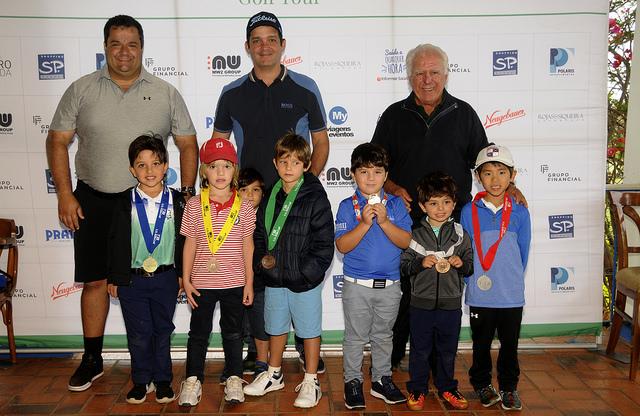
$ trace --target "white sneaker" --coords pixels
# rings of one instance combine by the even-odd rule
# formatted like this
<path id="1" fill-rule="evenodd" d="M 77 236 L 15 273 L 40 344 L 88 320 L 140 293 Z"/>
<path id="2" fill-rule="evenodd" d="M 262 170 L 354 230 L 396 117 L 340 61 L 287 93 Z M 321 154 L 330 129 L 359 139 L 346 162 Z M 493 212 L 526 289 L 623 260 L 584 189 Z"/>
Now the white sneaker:
<path id="1" fill-rule="evenodd" d="M 318 404 L 320 399 L 322 395 L 320 387 L 319 382 L 317 379 L 313 380 L 303 380 L 303 382 L 296 387 L 295 391 L 298 392 L 299 390 L 299 394 L 294 403 L 294 407 L 303 408 L 309 408 L 314 407 Z"/>
<path id="2" fill-rule="evenodd" d="M 262 396 L 269 392 L 284 388 L 284 380 L 282 372 L 276 376 L 276 374 L 268 371 L 264 371 L 257 376 L 251 383 L 244 387 L 244 394 L 251 396 Z"/>
<path id="3" fill-rule="evenodd" d="M 201 383 L 196 376 L 189 377 L 181 383 L 181 390 L 179 395 L 178 404 L 185 407 L 193 407 L 197 405 L 201 399 L 202 394 L 202 390 Z"/>
<path id="4" fill-rule="evenodd" d="M 243 403 L 245 400 L 243 391 L 242 384 L 247 382 L 237 376 L 230 376 L 226 381 L 226 385 L 224 389 L 225 397 L 225 401 L 233 403 Z"/>

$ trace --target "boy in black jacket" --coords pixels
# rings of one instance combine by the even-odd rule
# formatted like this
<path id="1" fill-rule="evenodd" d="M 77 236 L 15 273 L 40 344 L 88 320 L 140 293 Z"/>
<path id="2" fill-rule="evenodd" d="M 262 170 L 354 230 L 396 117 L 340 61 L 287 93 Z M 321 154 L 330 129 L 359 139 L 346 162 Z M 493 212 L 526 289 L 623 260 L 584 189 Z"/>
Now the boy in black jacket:
<path id="1" fill-rule="evenodd" d="M 280 178 L 266 194 L 259 206 L 254 237 L 254 268 L 256 276 L 260 275 L 265 285 L 265 307 L 264 311 L 265 329 L 270 335 L 270 354 L 268 371 L 259 374 L 251 384 L 244 387 L 244 394 L 251 396 L 259 396 L 284 388 L 284 379 L 281 369 L 282 358 L 290 326 L 293 321 L 296 334 L 304 340 L 304 350 L 306 354 L 306 373 L 303 381 L 295 390 L 300 392 L 294 403 L 294 407 L 307 408 L 316 406 L 320 400 L 321 394 L 317 373 L 322 327 L 322 282 L 333 258 L 334 236 L 333 217 L 330 204 L 325 191 L 317 177 L 308 171 L 311 165 L 311 150 L 308 142 L 301 136 L 291 133 L 284 136 L 277 142 L 273 161 Z"/>
<path id="2" fill-rule="evenodd" d="M 182 286 L 180 279 L 184 238 L 179 233 L 185 202 L 183 194 L 167 187 L 163 182 L 168 166 L 168 154 L 163 142 L 159 137 L 144 135 L 134 140 L 129 147 L 130 171 L 140 184 L 117 195 L 112 225 L 108 238 L 108 291 L 111 296 L 120 300 L 131 358 L 131 372 L 134 385 L 127 395 L 126 402 L 134 404 L 145 402 L 146 394 L 156 391 L 156 402 L 168 403 L 176 399 L 171 387 L 172 367 L 170 352 L 170 338 L 174 329 L 173 318 L 177 298 Z"/>
<path id="3" fill-rule="evenodd" d="M 461 324 L 464 277 L 473 273 L 473 253 L 470 237 L 451 216 L 457 202 L 457 188 L 454 178 L 442 172 L 434 172 L 426 175 L 420 181 L 418 187 L 419 206 L 426 215 L 413 233 L 411 244 L 402 255 L 400 269 L 402 276 L 410 276 L 411 286 L 410 317 L 410 347 L 409 364 L 410 380 L 407 385 L 410 395 L 406 405 L 412 410 L 422 410 L 427 393 L 430 370 L 429 356 L 435 341 L 437 369 L 434 373 L 434 384 L 438 388 L 440 396 L 456 409 L 468 408 L 468 403 L 458 390 L 458 384 L 454 376 L 454 367 Z"/>

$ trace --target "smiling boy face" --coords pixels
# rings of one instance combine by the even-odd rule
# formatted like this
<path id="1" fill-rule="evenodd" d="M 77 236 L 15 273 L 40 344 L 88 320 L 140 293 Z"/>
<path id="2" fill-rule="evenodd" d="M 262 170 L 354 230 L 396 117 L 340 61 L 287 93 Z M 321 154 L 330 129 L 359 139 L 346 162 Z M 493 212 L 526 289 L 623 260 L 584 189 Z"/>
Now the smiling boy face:
<path id="1" fill-rule="evenodd" d="M 482 165 L 475 174 L 478 181 L 487 192 L 485 199 L 496 206 L 502 205 L 504 199 L 504 195 L 511 182 L 515 179 L 516 173 L 515 169 L 511 172 L 509 167 L 499 162 L 487 162 Z"/>

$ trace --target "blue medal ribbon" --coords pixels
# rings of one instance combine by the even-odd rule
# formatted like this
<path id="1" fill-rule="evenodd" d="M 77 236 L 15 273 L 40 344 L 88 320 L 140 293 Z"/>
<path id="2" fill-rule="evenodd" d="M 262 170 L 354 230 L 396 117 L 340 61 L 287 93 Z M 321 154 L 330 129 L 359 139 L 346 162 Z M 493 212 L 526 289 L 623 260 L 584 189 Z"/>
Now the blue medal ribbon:
<path id="1" fill-rule="evenodd" d="M 169 199 L 169 191 L 167 186 L 164 186 L 159 209 L 154 226 L 153 235 L 151 233 L 147 216 L 143 200 L 135 189 L 133 191 L 134 197 L 134 201 L 136 208 L 140 225 L 147 249 L 150 255 L 160 243 L 163 226 L 167 215 Z"/>

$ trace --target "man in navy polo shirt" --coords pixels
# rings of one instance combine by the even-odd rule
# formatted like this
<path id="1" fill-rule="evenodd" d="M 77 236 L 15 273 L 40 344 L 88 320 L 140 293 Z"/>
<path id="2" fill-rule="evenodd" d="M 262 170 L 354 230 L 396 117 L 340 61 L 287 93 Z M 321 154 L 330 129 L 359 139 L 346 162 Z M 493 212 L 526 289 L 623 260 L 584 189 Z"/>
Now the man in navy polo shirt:
<path id="1" fill-rule="evenodd" d="M 322 172 L 328 157 L 329 149 L 329 140 L 326 127 L 326 115 L 320 92 L 315 82 L 309 77 L 293 72 L 280 63 L 286 46 L 286 41 L 282 36 L 282 28 L 276 16 L 271 13 L 263 11 L 251 17 L 247 23 L 245 48 L 251 57 L 254 66 L 251 72 L 225 86 L 218 101 L 212 138 L 223 138 L 228 139 L 233 131 L 237 146 L 240 168 L 252 167 L 259 171 L 264 178 L 264 184 L 271 187 L 278 178 L 273 162 L 275 144 L 283 136 L 293 130 L 312 144 L 312 154 L 310 171 L 317 176 Z M 302 341 L 296 337 L 296 348 L 300 353 L 300 360 L 306 365 Z M 325 369 L 323 359 L 318 360 L 318 373 L 323 373 Z M 261 279 L 257 275 L 254 287 Z"/>
<path id="2" fill-rule="evenodd" d="M 254 67 L 250 73 L 227 85 L 223 88 L 217 107 L 212 138 L 229 138 L 232 131 L 236 141 L 241 168 L 252 167 L 258 170 L 263 176 L 267 186 L 271 185 L 279 178 L 272 162 L 274 146 L 277 140 L 291 130 L 311 141 L 313 151 L 311 170 L 316 176 L 320 174 L 327 160 L 329 149 L 329 142 L 326 126 L 326 115 L 319 90 L 315 82 L 309 77 L 293 72 L 280 63 L 286 46 L 286 40 L 282 38 L 282 28 L 276 16 L 267 12 L 261 12 L 251 17 L 247 25 L 245 48 L 251 57 Z"/>

